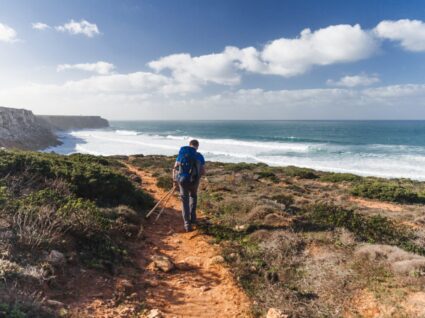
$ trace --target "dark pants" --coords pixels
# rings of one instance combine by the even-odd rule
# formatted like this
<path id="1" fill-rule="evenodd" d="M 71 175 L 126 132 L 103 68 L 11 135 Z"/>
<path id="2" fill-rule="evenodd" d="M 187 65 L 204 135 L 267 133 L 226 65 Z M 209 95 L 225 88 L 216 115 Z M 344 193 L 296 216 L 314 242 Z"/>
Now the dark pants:
<path id="1" fill-rule="evenodd" d="M 181 202 L 182 200 L 182 214 L 184 222 L 184 225 L 186 229 L 190 228 L 192 224 L 196 223 L 196 218 L 197 198 L 197 194 L 199 182 L 192 184 L 183 184 L 179 183 Z"/>

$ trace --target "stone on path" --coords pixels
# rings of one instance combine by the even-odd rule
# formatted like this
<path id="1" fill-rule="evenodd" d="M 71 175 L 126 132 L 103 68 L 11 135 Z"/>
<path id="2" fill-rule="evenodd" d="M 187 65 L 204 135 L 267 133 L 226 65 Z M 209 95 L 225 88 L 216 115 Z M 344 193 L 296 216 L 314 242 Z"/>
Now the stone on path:
<path id="1" fill-rule="evenodd" d="M 159 309 L 153 309 L 151 310 L 150 310 L 148 314 L 147 313 L 146 318 L 162 318 L 163 316 L 163 315 Z"/>
<path id="2" fill-rule="evenodd" d="M 209 265 L 220 264 L 225 262 L 225 258 L 224 260 L 223 256 L 218 255 L 213 257 L 209 260 Z"/>
<path id="3" fill-rule="evenodd" d="M 174 264 L 169 257 L 161 255 L 154 255 L 156 256 L 152 256 L 152 260 L 156 268 L 157 268 L 166 273 L 169 272 L 175 268 Z"/>
<path id="4" fill-rule="evenodd" d="M 286 318 L 289 316 L 285 314 L 280 310 L 275 308 L 270 308 L 267 313 L 267 314 L 266 318 Z"/>

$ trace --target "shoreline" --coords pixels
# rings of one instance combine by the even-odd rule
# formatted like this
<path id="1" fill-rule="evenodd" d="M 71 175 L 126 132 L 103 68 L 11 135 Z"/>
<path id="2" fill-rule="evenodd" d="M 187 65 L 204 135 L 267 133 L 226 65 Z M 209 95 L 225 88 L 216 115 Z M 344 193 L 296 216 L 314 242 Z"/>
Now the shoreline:
<path id="1" fill-rule="evenodd" d="M 362 157 L 362 153 L 341 155 L 337 149 L 323 157 L 321 152 L 331 147 L 345 147 L 325 144 L 316 144 L 301 142 L 264 142 L 233 139 L 215 139 L 199 138 L 203 146 L 201 151 L 209 162 L 240 163 L 263 163 L 273 167 L 281 167 L 294 166 L 323 172 L 338 173 L 348 173 L 366 177 L 372 177 L 388 179 L 408 179 L 416 181 L 425 181 L 425 171 L 421 171 L 420 164 L 411 164 L 418 160 L 422 160 L 423 155 L 410 160 L 409 156 L 399 155 L 401 159 L 405 159 L 410 161 L 397 161 L 398 157 L 392 154 L 385 154 L 386 148 L 401 148 L 395 150 L 400 152 L 404 146 L 384 145 L 373 145 L 367 146 L 372 150 L 376 148 L 380 151 L 379 157 L 367 156 Z M 171 156 L 176 154 L 180 146 L 186 143 L 190 137 L 169 135 L 165 136 L 141 133 L 134 130 L 123 130 L 113 126 L 106 129 L 89 129 L 60 132 L 58 139 L 64 143 L 58 147 L 49 147 L 39 151 L 46 152 L 53 152 L 62 154 L 81 153 L 106 156 L 121 155 L 131 156 L 140 154 L 147 155 L 162 155 Z M 279 156 L 263 156 L 264 153 L 277 151 L 283 154 Z"/>

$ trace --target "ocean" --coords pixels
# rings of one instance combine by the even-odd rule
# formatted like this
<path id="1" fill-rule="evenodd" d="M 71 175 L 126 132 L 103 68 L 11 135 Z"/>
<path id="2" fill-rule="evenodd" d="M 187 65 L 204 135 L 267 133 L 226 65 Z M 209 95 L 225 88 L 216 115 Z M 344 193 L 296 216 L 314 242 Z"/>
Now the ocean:
<path id="1" fill-rule="evenodd" d="M 44 150 L 65 154 L 78 152 L 100 155 L 160 154 L 173 155 L 177 153 L 180 146 L 187 144 L 190 139 L 197 138 L 200 142 L 200 150 L 209 161 L 263 163 L 275 166 L 292 165 L 326 171 L 347 172 L 365 176 L 374 176 L 390 178 L 397 177 L 425 180 L 425 121 L 110 121 L 111 127 L 107 129 L 71 131 L 60 134 L 63 145 Z"/>

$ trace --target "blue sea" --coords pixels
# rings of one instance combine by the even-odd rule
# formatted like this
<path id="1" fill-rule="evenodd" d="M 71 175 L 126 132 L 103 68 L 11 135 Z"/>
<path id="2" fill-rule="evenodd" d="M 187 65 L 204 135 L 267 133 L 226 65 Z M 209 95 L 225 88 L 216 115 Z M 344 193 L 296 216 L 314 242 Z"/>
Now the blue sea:
<path id="1" fill-rule="evenodd" d="M 190 139 L 197 138 L 200 142 L 200 150 L 205 156 L 207 160 L 227 162 L 261 162 L 274 166 L 296 165 L 325 171 L 348 172 L 364 176 L 395 177 L 402 177 L 425 181 L 425 121 L 112 121 L 109 129 L 71 131 L 61 134 L 63 145 L 45 150 L 66 154 L 78 152 L 102 155 L 158 154 L 173 155 L 177 153 L 180 146 L 187 144 Z"/>

